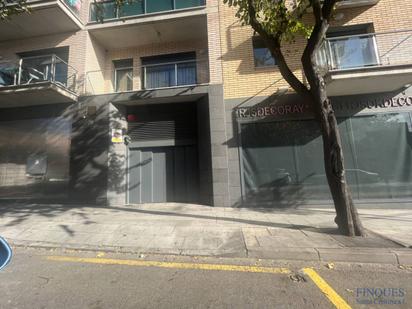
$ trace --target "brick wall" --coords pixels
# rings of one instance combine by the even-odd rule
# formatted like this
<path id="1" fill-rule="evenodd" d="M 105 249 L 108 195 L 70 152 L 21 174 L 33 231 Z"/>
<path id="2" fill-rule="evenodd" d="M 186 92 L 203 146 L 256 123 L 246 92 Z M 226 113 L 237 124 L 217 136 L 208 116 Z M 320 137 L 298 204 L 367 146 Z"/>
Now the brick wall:
<path id="1" fill-rule="evenodd" d="M 242 97 L 263 96 L 272 94 L 280 87 L 288 86 L 281 76 L 279 71 L 276 67 L 272 68 L 255 68 L 253 58 L 252 38 L 253 32 L 250 26 L 241 26 L 235 15 L 235 9 L 229 7 L 220 0 L 220 27 L 222 47 L 224 91 L 225 99 Z M 408 0 L 380 0 L 375 6 L 364 6 L 355 8 L 339 9 L 336 13 L 343 13 L 340 20 L 334 20 L 331 26 L 338 26 L 368 23 L 373 23 L 375 32 L 379 32 L 392 31 L 402 29 L 412 29 L 409 16 L 412 11 L 412 1 Z M 293 71 L 302 79 L 302 73 L 300 59 L 305 41 L 303 38 L 297 40 L 295 44 L 292 44 L 285 49 L 286 58 Z"/>
<path id="2" fill-rule="evenodd" d="M 208 82 L 207 71 L 208 66 L 207 41 L 203 40 L 167 43 L 161 44 L 153 44 L 122 49 L 105 51 L 91 37 L 91 47 L 87 54 L 91 61 L 88 60 L 86 67 L 88 79 L 87 85 L 88 92 L 96 94 L 108 93 L 113 92 L 113 76 L 114 72 L 113 61 L 123 59 L 133 59 L 133 90 L 141 89 L 141 57 L 194 51 L 196 52 L 198 67 L 199 82 Z M 89 85 L 93 87 L 90 89 Z"/>

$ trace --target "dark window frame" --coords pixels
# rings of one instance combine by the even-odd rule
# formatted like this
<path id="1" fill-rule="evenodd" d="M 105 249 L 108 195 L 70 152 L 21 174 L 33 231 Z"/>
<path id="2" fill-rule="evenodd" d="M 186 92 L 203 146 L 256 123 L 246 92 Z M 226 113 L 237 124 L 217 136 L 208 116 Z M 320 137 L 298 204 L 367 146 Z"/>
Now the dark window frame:
<path id="1" fill-rule="evenodd" d="M 165 88 L 183 86 L 189 85 L 193 85 L 197 84 L 197 58 L 196 51 L 192 51 L 188 52 L 157 55 L 144 57 L 141 58 L 142 70 L 141 77 L 142 75 L 142 89 L 150 89 Z M 167 66 L 167 65 L 174 66 L 174 72 L 175 76 L 173 85 L 155 87 L 151 87 L 147 85 L 148 81 L 147 76 L 146 69 L 152 67 L 157 67 L 162 65 Z M 178 77 L 178 70 L 177 66 L 186 64 L 184 63 L 194 63 L 194 71 L 195 69 L 194 78 L 194 82 L 185 84 L 179 84 Z"/>
<path id="2" fill-rule="evenodd" d="M 270 53 L 269 49 L 265 46 L 262 39 L 258 36 L 253 36 L 252 39 L 252 48 L 253 52 L 254 66 L 256 69 L 265 68 L 276 68 L 278 65 L 276 59 L 271 56 L 265 60 L 264 59 L 262 64 L 261 65 L 258 61 L 257 56 L 258 49 L 262 54 L 266 49 L 266 53 Z M 266 64 L 266 61 L 273 61 L 273 63 Z"/>
<path id="3" fill-rule="evenodd" d="M 114 88 L 115 92 L 133 91 L 133 77 L 134 79 L 133 70 L 133 58 L 128 58 L 126 59 L 121 59 L 113 60 L 114 73 L 113 80 Z M 131 74 L 132 83 L 130 88 L 130 90 L 128 86 L 127 89 L 123 91 L 119 91 L 119 86 L 117 83 L 117 77 L 118 71 L 129 71 Z"/>

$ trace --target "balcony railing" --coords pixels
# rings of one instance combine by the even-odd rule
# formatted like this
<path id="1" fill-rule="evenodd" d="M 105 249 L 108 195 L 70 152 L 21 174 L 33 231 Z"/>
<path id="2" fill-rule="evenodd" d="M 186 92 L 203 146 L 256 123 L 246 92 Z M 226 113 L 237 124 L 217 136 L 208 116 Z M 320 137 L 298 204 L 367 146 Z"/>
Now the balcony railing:
<path id="1" fill-rule="evenodd" d="M 85 94 L 99 94 L 131 91 L 148 90 L 186 86 L 191 86 L 205 84 L 209 83 L 209 67 L 207 61 L 191 60 L 186 61 L 172 62 L 146 65 L 138 67 L 86 72 Z"/>
<path id="2" fill-rule="evenodd" d="M 58 0 L 64 2 L 71 10 L 72 11 L 78 16 L 80 13 L 81 8 L 82 4 L 82 0 Z M 9 5 L 13 5 L 17 3 L 17 1 L 13 0 L 6 0 L 6 3 Z M 27 4 L 29 7 L 31 2 L 32 3 L 40 2 L 40 0 L 27 0 Z"/>
<path id="3" fill-rule="evenodd" d="M 333 71 L 365 68 L 388 65 L 401 65 L 412 64 L 412 30 L 403 30 L 401 31 L 344 36 L 329 38 L 325 40 L 317 56 L 317 64 L 325 71 Z"/>
<path id="4" fill-rule="evenodd" d="M 134 0 L 130 2 L 125 1 L 124 5 L 122 7 L 118 7 L 115 1 L 104 1 L 96 3 L 91 3 L 89 21 L 94 22 L 104 20 L 111 20 L 142 15 L 184 9 L 195 7 L 204 6 L 205 4 L 205 0 Z"/>
<path id="5" fill-rule="evenodd" d="M 50 55 L 27 57 L 21 59 L 18 63 L 5 66 L 2 69 L 0 66 L 0 92 L 2 86 L 18 86 L 36 84 L 47 82 L 51 82 L 61 86 L 75 93 L 76 87 L 77 71 L 71 66 L 56 55 Z"/>
<path id="6" fill-rule="evenodd" d="M 78 16 L 79 16 L 82 5 L 82 1 L 80 0 L 63 0 L 64 3 Z"/>

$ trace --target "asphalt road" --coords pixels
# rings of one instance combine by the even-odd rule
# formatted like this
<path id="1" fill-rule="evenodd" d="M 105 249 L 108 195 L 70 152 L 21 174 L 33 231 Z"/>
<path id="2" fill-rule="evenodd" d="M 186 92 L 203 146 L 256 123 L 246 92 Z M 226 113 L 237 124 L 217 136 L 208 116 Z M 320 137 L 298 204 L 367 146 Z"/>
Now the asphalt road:
<path id="1" fill-rule="evenodd" d="M 346 264 L 298 263 L 222 258 L 181 257 L 167 256 L 144 256 L 90 252 L 15 248 L 12 263 L 0 272 L 0 308 L 197 308 L 412 308 L 412 266 L 398 267 L 390 265 Z M 364 288 L 369 288 L 370 293 L 380 293 L 386 288 L 384 297 L 370 297 Z M 375 302 L 383 302 L 401 302 L 401 304 L 381 305 Z M 372 299 L 376 304 L 359 304 Z"/>

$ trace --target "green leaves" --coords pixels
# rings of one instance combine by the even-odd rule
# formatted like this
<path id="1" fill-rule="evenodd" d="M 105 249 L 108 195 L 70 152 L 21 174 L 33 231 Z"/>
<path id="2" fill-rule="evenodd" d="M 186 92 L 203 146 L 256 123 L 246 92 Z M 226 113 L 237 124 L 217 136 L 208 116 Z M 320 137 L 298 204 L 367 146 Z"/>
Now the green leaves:
<path id="1" fill-rule="evenodd" d="M 298 0 L 294 1 L 286 0 L 223 0 L 224 3 L 237 9 L 236 15 L 244 25 L 250 25 L 251 9 L 256 12 L 256 18 L 265 32 L 279 38 L 280 40 L 293 41 L 296 35 L 302 35 L 305 37 L 309 37 L 312 31 L 312 27 L 304 23 L 303 17 L 310 6 L 310 0 Z"/>
<path id="2" fill-rule="evenodd" d="M 27 0 L 17 0 L 12 2 L 14 3 L 10 3 L 10 1 L 4 0 L 0 0 L 0 20 L 9 20 L 12 15 L 14 15 L 26 12 L 30 12 L 30 10 L 27 6 Z"/>

